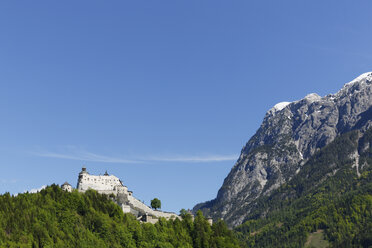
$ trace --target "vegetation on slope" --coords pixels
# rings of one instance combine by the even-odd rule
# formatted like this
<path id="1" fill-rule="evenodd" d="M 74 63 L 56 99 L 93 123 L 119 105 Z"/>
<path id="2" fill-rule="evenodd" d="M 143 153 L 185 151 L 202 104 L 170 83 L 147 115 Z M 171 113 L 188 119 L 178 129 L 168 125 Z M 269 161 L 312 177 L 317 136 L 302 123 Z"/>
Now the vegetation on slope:
<path id="1" fill-rule="evenodd" d="M 330 247 L 372 247 L 372 167 L 372 130 L 368 130 L 361 138 L 359 131 L 354 131 L 344 134 L 313 156 L 303 167 L 298 175 L 278 189 L 272 195 L 259 198 L 246 223 L 236 228 L 240 238 L 249 246 L 260 247 L 304 247 L 311 233 L 324 233 L 325 239 L 329 241 Z M 359 154 L 359 164 L 360 178 L 356 172 L 356 168 L 352 167 L 356 160 L 351 156 L 357 150 Z"/>
<path id="2" fill-rule="evenodd" d="M 52 185 L 38 193 L 34 194 L 27 193 L 16 196 L 12 196 L 8 193 L 0 196 L 0 247 L 160 247 L 164 248 L 179 247 L 239 247 L 238 242 L 232 231 L 227 228 L 224 222 L 220 221 L 215 223 L 211 226 L 199 211 L 193 222 L 189 214 L 182 221 L 178 219 L 168 221 L 161 218 L 157 224 L 141 223 L 135 219 L 133 215 L 123 213 L 119 206 L 112 202 L 107 196 L 99 194 L 95 191 L 91 190 L 83 194 L 75 191 L 71 193 L 63 191 L 56 185 Z"/>

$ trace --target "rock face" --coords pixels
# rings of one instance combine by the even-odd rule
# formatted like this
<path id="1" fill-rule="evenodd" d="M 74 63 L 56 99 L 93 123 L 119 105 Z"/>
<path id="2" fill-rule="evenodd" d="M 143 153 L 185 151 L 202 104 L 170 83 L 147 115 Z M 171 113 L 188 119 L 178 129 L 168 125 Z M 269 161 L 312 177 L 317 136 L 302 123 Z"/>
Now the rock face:
<path id="1" fill-rule="evenodd" d="M 372 71 L 362 75 L 344 86 L 339 92 L 322 97 L 314 93 L 308 95 L 303 99 L 291 103 L 285 102 L 277 104 L 267 112 L 261 125 L 257 132 L 245 145 L 238 160 L 225 180 L 215 199 L 195 206 L 194 211 L 201 209 L 205 214 L 215 219 L 222 218 L 232 227 L 241 224 L 246 218 L 254 201 L 261 196 L 267 196 L 281 185 L 289 180 L 300 171 L 303 164 L 318 150 L 331 142 L 340 134 L 356 129 L 362 132 L 372 126 Z"/>

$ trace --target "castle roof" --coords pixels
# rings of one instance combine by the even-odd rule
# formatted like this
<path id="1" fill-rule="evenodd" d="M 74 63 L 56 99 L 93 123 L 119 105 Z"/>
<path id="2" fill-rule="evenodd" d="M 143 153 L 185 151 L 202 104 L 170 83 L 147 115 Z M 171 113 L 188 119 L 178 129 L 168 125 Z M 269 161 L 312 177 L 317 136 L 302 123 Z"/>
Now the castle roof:
<path id="1" fill-rule="evenodd" d="M 62 184 L 62 186 L 71 186 L 68 182 L 64 182 L 66 183 Z"/>

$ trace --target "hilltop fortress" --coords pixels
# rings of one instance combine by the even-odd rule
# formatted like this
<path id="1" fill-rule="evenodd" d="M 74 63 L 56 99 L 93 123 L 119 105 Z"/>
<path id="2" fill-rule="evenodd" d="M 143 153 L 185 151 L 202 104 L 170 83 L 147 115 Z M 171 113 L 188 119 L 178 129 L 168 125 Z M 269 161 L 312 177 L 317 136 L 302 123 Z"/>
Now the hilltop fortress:
<path id="1" fill-rule="evenodd" d="M 147 222 L 157 222 L 158 218 L 163 217 L 167 219 L 174 218 L 180 218 L 177 214 L 173 213 L 154 210 L 133 196 L 133 192 L 129 191 L 127 187 L 123 185 L 122 181 L 114 175 L 109 175 L 107 172 L 103 175 L 92 175 L 88 173 L 84 166 L 78 177 L 77 190 L 80 192 L 84 192 L 90 189 L 96 190 L 99 193 L 107 195 L 114 196 L 114 200 L 122 209 L 124 213 L 131 213 L 141 220 Z M 72 191 L 73 187 L 66 182 L 62 185 L 62 189 L 69 191 Z"/>

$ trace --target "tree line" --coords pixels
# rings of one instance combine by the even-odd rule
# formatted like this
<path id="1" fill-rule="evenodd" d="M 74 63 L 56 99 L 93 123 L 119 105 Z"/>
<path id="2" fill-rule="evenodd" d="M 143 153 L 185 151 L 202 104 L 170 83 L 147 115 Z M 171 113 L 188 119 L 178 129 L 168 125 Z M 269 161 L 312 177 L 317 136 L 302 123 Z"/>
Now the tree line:
<path id="1" fill-rule="evenodd" d="M 160 247 L 164 248 L 181 247 L 213 248 L 222 247 L 240 247 L 237 239 L 232 231 L 228 229 L 224 221 L 218 221 L 211 226 L 201 212 L 197 213 L 194 220 L 190 214 L 186 214 L 182 220 L 176 219 L 167 220 L 162 218 L 155 224 L 139 222 L 132 214 L 124 214 L 119 206 L 110 200 L 108 196 L 100 194 L 93 190 L 89 190 L 84 193 L 63 191 L 58 185 L 51 185 L 37 193 L 26 193 L 15 196 L 6 193 L 0 196 L 0 247 L 126 247 L 130 248 L 141 247 Z"/>

